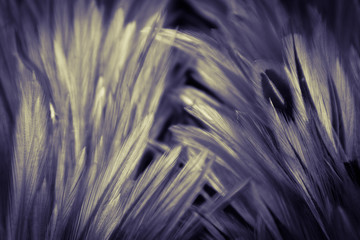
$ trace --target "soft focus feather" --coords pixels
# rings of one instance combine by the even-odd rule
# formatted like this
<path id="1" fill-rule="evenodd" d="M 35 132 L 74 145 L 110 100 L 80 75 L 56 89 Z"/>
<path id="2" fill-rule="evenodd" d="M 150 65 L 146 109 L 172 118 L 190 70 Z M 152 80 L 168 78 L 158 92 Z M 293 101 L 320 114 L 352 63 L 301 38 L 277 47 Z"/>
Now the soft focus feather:
<path id="1" fill-rule="evenodd" d="M 336 1 L 339 7 L 334 20 L 328 19 L 320 0 L 303 3 L 293 0 L 291 4 L 276 0 L 243 1 L 105 1 L 79 0 L 73 1 L 1 0 L 0 71 L 0 112 L 3 116 L 0 123 L 1 192 L 0 201 L 0 239 L 356 239 L 360 238 L 360 208 L 356 200 L 360 197 L 359 140 L 359 60 L 358 31 L 340 29 L 349 19 L 344 13 L 354 16 L 354 26 L 358 25 L 359 4 Z"/>
<path id="2" fill-rule="evenodd" d="M 207 131 L 196 130 L 191 127 L 174 127 L 173 132 L 179 140 L 199 149 L 210 146 L 211 151 L 220 157 L 213 165 L 214 172 L 222 170 L 223 174 L 217 174 L 220 183 L 227 182 L 230 174 L 235 181 L 227 189 L 235 189 L 250 179 L 251 185 L 246 197 L 242 192 L 226 201 L 236 210 L 231 212 L 237 214 L 238 224 L 231 223 L 230 218 L 219 223 L 215 220 L 210 220 L 213 224 L 222 225 L 218 230 L 231 239 L 254 236 L 258 238 L 337 239 L 341 237 L 356 239 L 360 236 L 356 227 L 360 214 L 358 207 L 352 196 L 359 196 L 358 184 L 349 171 L 350 167 L 358 170 L 357 147 L 358 128 L 353 124 L 358 113 L 357 79 L 352 77 L 354 73 L 345 73 L 343 64 L 350 59 L 343 60 L 332 34 L 325 29 L 320 19 L 315 12 L 311 12 L 312 22 L 315 26 L 311 35 L 304 31 L 300 21 L 291 26 L 289 34 L 285 17 L 282 21 L 273 20 L 273 16 L 283 16 L 283 9 L 262 11 L 269 5 L 248 2 L 238 6 L 245 17 L 233 22 L 234 27 L 228 28 L 229 24 L 212 31 L 216 41 L 202 37 L 198 38 L 193 33 L 179 34 L 175 41 L 177 46 L 187 52 L 192 53 L 199 59 L 196 68 L 201 82 L 220 98 L 220 102 L 213 102 L 196 90 L 184 88 L 180 95 L 184 105 L 190 113 L 206 124 Z M 269 25 L 266 30 L 277 29 L 266 36 L 268 42 L 256 43 L 264 39 L 263 24 Z M 215 211 L 207 217 L 219 220 L 222 211 Z M 218 204 L 215 200 L 207 204 L 208 209 L 217 209 Z M 164 30 L 159 40 L 171 35 L 171 30 Z M 359 55 L 353 55 L 350 62 L 359 62 Z M 210 10 L 198 7 L 206 14 L 212 15 Z M 231 60 L 232 64 L 225 61 L 212 61 L 225 58 Z M 224 17 L 230 19 L 238 13 L 231 13 Z M 247 23 L 248 19 L 255 24 L 251 29 L 247 29 L 251 24 Z M 272 21 L 263 21 L 256 15 L 262 13 L 261 17 Z M 248 5 L 256 14 L 251 11 L 244 11 Z M 203 225 L 207 225 L 208 218 L 204 219 Z M 238 40 L 239 34 L 246 41 Z M 240 85 L 231 85 L 231 80 Z M 274 48 L 272 41 L 279 45 Z M 203 50 L 205 46 L 212 50 Z M 224 200 L 228 193 L 224 192 Z"/>

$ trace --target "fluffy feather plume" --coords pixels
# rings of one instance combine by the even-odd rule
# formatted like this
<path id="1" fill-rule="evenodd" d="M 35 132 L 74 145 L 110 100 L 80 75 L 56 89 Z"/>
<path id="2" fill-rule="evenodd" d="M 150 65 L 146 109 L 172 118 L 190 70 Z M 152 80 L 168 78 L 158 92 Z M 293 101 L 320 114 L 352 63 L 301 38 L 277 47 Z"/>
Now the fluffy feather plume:
<path id="1" fill-rule="evenodd" d="M 352 34 L 339 28 L 348 21 L 344 13 L 349 7 L 340 8 L 335 22 L 328 20 L 321 7 L 321 1 L 292 5 L 279 1 L 183 1 L 185 11 L 179 11 L 179 1 L 43 1 L 32 0 L 16 1 L 1 0 L 0 65 L 0 112 L 3 116 L 0 123 L 0 162 L 2 171 L 0 205 L 0 239 L 15 239 L 360 239 L 360 208 L 358 202 L 360 195 L 359 141 L 360 131 L 357 122 L 360 116 L 359 79 L 360 61 L 357 30 Z M 354 15 L 360 8 L 351 0 Z"/>

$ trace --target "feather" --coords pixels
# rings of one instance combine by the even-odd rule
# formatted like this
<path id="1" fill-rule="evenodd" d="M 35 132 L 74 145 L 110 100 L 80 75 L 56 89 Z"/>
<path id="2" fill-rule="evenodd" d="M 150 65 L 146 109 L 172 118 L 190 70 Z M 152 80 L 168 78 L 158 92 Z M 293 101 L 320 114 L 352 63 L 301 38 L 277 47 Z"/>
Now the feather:
<path id="1" fill-rule="evenodd" d="M 360 63 L 357 30 L 340 29 L 359 9 L 359 4 L 336 1 L 339 11 L 329 18 L 321 1 L 289 2 L 276 0 L 264 1 L 191 1 L 181 0 L 137 1 L 80 0 L 72 1 L 32 0 L 16 1 L 0 0 L 0 114 L 6 116 L 0 120 L 0 166 L 5 174 L 0 179 L 0 239 L 320 239 L 359 239 L 360 209 L 357 202 L 359 196 L 359 128 L 356 123 L 360 116 L 358 95 Z M 354 26 L 358 26 L 359 18 L 354 17 Z"/>

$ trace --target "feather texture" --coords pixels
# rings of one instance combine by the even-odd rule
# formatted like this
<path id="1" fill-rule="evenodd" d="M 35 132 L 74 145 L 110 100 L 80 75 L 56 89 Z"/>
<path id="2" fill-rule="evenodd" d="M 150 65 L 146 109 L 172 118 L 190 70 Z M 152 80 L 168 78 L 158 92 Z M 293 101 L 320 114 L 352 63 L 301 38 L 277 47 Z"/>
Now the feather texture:
<path id="1" fill-rule="evenodd" d="M 327 19 L 320 0 L 301 4 L 293 0 L 291 5 L 277 0 L 263 1 L 179 1 L 104 1 L 80 0 L 72 1 L 32 0 L 16 1 L 0 0 L 1 11 L 0 52 L 0 113 L 5 116 L 0 123 L 0 166 L 4 175 L 0 177 L 1 194 L 0 201 L 0 239 L 15 239 L 359 239 L 360 207 L 356 200 L 360 197 L 359 138 L 359 66 L 358 30 L 344 31 L 338 27 L 349 21 L 343 14 L 349 5 L 341 3 L 336 21 Z M 354 9 L 348 14 L 356 15 L 360 5 L 351 0 Z"/>

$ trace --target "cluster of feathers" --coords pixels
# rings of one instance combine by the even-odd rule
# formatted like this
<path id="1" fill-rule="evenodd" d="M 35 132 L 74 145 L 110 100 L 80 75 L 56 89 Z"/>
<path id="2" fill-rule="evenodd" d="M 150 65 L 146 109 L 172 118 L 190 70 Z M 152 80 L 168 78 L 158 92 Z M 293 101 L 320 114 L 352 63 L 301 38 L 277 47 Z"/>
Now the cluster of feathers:
<path id="1" fill-rule="evenodd" d="M 355 0 L 310 1 L 252 0 L 156 0 L 73 0 L 0 0 L 0 239 L 95 239 L 150 239 L 360 239 L 360 3 Z"/>

